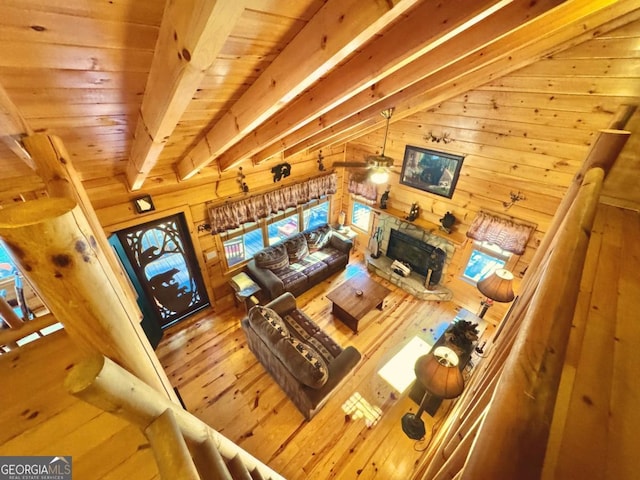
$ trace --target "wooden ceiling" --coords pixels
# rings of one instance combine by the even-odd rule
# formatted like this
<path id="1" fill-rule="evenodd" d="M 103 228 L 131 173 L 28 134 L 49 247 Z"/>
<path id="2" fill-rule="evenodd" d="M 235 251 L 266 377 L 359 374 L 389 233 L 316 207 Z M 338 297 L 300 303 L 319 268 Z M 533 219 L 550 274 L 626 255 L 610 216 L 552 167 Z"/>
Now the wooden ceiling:
<path id="1" fill-rule="evenodd" d="M 176 0 L 165 4 L 165 0 L 2 0 L 0 7 L 0 137 L 0 164 L 4 177 L 0 191 L 0 203 L 35 195 L 41 185 L 19 143 L 20 136 L 37 131 L 61 136 L 80 175 L 85 180 L 125 175 L 129 189 L 140 189 L 154 177 L 173 172 L 181 180 L 224 171 L 245 162 L 259 163 L 274 156 L 287 156 L 365 135 L 381 127 L 380 110 L 395 106 L 394 123 L 517 70 L 544 57 L 632 21 L 639 17 L 640 1 L 548 0 L 532 1 L 399 0 L 374 2 L 353 0 L 236 0 L 232 1 Z"/>

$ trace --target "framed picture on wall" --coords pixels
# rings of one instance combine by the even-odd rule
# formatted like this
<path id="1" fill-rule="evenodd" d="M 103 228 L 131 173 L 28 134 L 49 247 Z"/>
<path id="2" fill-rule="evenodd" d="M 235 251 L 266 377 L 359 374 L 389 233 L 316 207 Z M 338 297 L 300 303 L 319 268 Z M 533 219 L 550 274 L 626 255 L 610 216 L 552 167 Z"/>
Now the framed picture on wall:
<path id="1" fill-rule="evenodd" d="M 463 161 L 463 156 L 407 145 L 405 151 L 399 183 L 444 197 L 452 198 Z"/>

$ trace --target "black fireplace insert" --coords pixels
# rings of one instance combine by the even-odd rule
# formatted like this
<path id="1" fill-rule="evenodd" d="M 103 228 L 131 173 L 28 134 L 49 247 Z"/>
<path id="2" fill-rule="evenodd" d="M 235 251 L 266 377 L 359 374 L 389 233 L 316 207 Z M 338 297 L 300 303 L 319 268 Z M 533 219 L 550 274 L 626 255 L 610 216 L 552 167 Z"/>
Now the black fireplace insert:
<path id="1" fill-rule="evenodd" d="M 428 244 L 418 239 L 397 230 L 391 228 L 390 233 L 390 237 L 386 253 L 389 258 L 403 262 L 409 265 L 413 271 L 426 278 L 430 269 L 432 272 L 429 284 L 434 285 L 440 282 L 443 268 L 446 257 L 445 251 L 437 247 Z"/>

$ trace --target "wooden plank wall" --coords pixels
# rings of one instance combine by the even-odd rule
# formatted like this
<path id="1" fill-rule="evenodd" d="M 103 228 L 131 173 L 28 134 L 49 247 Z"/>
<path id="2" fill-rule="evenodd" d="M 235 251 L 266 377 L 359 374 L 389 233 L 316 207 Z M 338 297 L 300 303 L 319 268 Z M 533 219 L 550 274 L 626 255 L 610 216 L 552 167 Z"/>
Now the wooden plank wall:
<path id="1" fill-rule="evenodd" d="M 512 74 L 489 82 L 477 89 L 438 104 L 429 109 L 391 124 L 385 154 L 395 159 L 396 171 L 391 177 L 390 207 L 408 212 L 411 203 L 417 201 L 421 209 L 421 217 L 435 224 L 449 210 L 459 220 L 455 229 L 464 233 L 479 210 L 486 210 L 538 225 L 526 251 L 513 270 L 517 280 L 524 273 L 535 249 L 544 235 L 563 194 L 585 157 L 597 131 L 608 127 L 613 115 L 621 104 L 639 104 L 640 97 L 640 57 L 636 46 L 640 36 L 640 22 L 636 22 L 539 61 Z M 406 144 L 465 156 L 459 180 L 452 200 L 433 195 L 399 184 L 400 170 Z M 618 163 L 607 180 L 603 194 L 607 202 L 640 210 L 640 191 L 637 187 L 640 160 L 637 154 L 639 135 L 635 133 L 621 155 Z M 471 251 L 467 246 L 457 250 L 444 280 L 459 304 L 475 312 L 482 295 L 471 285 L 459 279 Z M 366 153 L 380 152 L 383 141 L 384 128 L 349 143 L 346 155 L 348 160 L 361 161 Z M 640 116 L 637 112 L 627 126 L 638 133 Z M 490 319 L 505 311 L 503 305 L 498 304 L 487 313 Z M 447 143 L 430 141 L 431 134 L 437 138 L 446 134 L 454 141 Z M 508 207 L 511 193 L 521 193 L 525 198 Z"/>
<path id="2" fill-rule="evenodd" d="M 179 184 L 172 167 L 167 167 L 159 175 L 149 178 L 141 191 L 132 193 L 128 191 L 124 175 L 119 175 L 114 178 L 101 178 L 83 182 L 101 223 L 109 234 L 127 226 L 138 224 L 181 211 L 186 214 L 197 255 L 205 274 L 212 305 L 222 308 L 232 305 L 233 299 L 227 280 L 240 269 L 227 270 L 221 243 L 218 237 L 198 227 L 208 223 L 207 205 L 219 205 L 244 198 L 238 183 L 238 168 L 222 173 L 213 167 L 207 167 L 196 179 Z M 250 188 L 248 195 L 261 193 L 305 180 L 323 173 L 318 170 L 317 153 L 300 155 L 287 161 L 292 165 L 292 174 L 275 185 L 270 168 L 284 161 L 279 158 L 254 166 L 247 162 L 243 165 L 244 180 Z M 131 200 L 144 194 L 151 194 L 156 210 L 149 214 L 137 215 Z M 334 160 L 343 160 L 343 148 L 323 150 L 324 164 L 328 168 Z M 340 208 L 339 195 L 332 205 L 331 219 L 336 219 Z M 339 172 L 339 184 L 343 177 Z"/>

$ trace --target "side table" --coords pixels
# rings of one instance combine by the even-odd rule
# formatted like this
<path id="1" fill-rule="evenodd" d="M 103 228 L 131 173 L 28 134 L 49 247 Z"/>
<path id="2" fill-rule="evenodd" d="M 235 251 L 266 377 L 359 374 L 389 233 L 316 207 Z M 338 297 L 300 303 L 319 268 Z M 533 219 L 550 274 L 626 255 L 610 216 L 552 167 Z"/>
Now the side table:
<path id="1" fill-rule="evenodd" d="M 251 307 L 260 303 L 259 296 L 261 292 L 261 287 L 245 273 L 241 272 L 233 277 L 232 278 L 230 283 L 234 291 L 234 296 L 236 307 L 241 304 L 243 305 L 246 313 Z"/>

